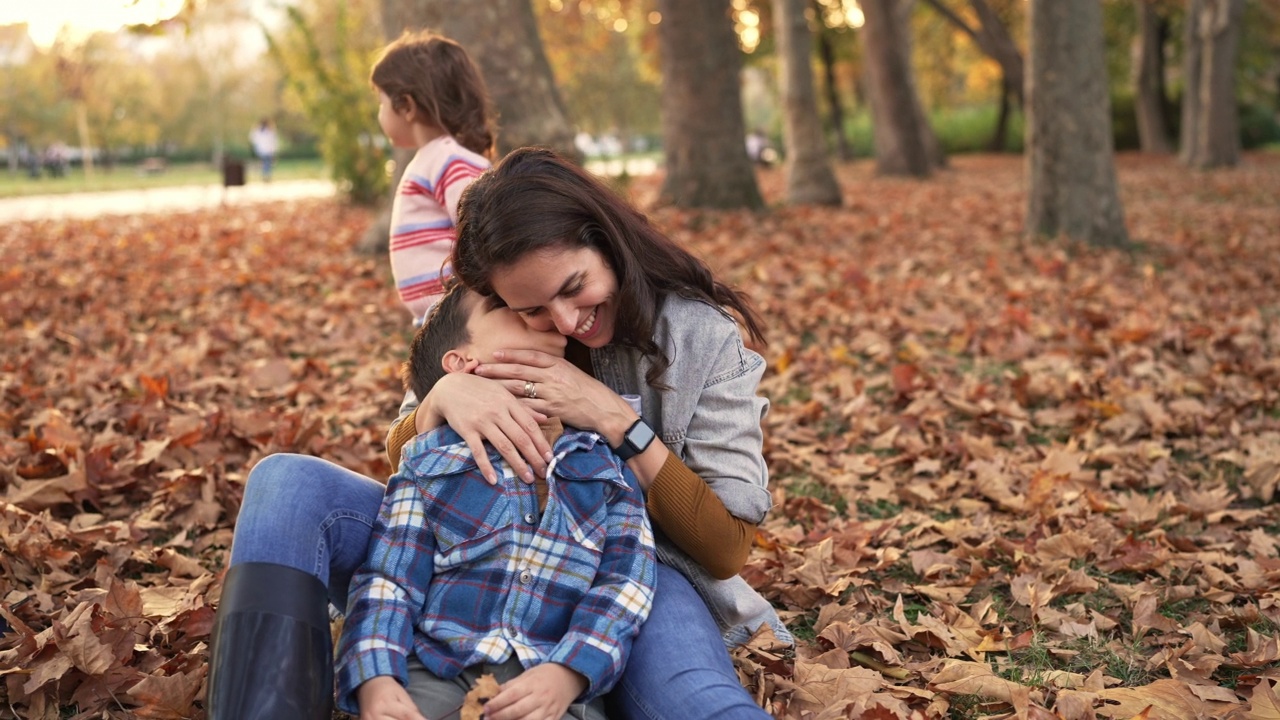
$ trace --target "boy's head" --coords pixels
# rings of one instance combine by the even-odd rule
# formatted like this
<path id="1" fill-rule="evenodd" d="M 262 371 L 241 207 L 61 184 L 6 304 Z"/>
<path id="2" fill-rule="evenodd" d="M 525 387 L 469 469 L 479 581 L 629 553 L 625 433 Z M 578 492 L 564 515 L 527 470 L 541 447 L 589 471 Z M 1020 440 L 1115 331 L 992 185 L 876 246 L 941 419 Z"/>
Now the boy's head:
<path id="1" fill-rule="evenodd" d="M 493 352 L 500 349 L 519 350 L 535 350 L 562 357 L 567 339 L 556 331 L 545 332 L 533 330 L 514 312 L 493 298 L 482 297 L 459 283 L 454 283 L 430 312 L 416 333 L 411 344 L 409 360 L 402 366 L 401 373 L 406 389 L 411 389 L 419 400 L 424 399 L 439 379 L 448 373 L 473 371 L 480 363 L 493 361 Z"/>

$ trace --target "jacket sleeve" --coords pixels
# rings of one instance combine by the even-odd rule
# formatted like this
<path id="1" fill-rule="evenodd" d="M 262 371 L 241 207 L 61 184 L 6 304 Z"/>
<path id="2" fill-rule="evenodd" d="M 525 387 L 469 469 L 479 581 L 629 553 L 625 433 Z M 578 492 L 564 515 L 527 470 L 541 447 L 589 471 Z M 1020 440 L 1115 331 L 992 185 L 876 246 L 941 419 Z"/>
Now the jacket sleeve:
<path id="1" fill-rule="evenodd" d="M 416 412 L 421 402 L 411 390 L 406 392 L 396 419 L 389 428 L 386 440 L 386 448 L 387 458 L 392 468 L 399 467 L 402 448 L 406 443 L 417 435 L 416 426 Z"/>
<path id="2" fill-rule="evenodd" d="M 625 665 L 633 639 L 651 610 L 656 576 L 656 565 L 653 533 L 640 496 L 637 482 L 628 468 L 622 471 L 629 489 L 618 488 L 608 505 L 603 556 L 592 586 L 576 607 L 568 630 L 547 660 L 571 668 L 586 677 L 589 684 L 582 697 L 586 701 L 602 695 L 615 685 Z"/>
<path id="3" fill-rule="evenodd" d="M 368 557 L 353 578 L 348 600 L 347 614 L 338 648 L 338 704 L 343 711 L 354 714 L 359 712 L 356 691 L 367 680 L 380 675 L 394 676 L 403 686 L 408 682 L 407 660 L 413 650 L 413 629 L 424 608 L 433 570 L 435 539 L 425 519 L 425 504 L 416 483 L 402 473 L 391 477 L 378 517 L 373 526 Z"/>

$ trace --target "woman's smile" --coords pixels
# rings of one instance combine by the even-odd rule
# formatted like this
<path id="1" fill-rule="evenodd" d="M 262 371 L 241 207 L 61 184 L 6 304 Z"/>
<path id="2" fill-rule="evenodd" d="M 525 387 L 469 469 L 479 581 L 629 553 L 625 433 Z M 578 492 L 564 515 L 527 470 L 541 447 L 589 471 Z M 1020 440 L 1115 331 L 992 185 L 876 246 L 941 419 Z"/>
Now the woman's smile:
<path id="1" fill-rule="evenodd" d="M 602 347 L 613 340 L 616 322 L 617 277 L 600 252 L 590 247 L 570 247 L 562 246 L 531 252 L 495 273 L 492 283 L 495 293 L 532 328 L 539 330 L 555 330 L 590 347 Z"/>

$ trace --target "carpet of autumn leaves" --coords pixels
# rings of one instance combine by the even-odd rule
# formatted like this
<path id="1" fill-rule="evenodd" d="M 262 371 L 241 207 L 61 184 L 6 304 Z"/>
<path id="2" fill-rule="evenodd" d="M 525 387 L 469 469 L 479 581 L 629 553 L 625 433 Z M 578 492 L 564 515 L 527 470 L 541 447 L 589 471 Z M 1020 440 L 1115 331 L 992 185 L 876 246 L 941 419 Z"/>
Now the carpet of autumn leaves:
<path id="1" fill-rule="evenodd" d="M 800 641 L 793 652 L 760 637 L 734 655 L 744 682 L 778 718 L 1280 718 L 1280 502 L 1280 154 L 1256 154 L 1235 170 L 1191 174 L 1169 159 L 1121 156 L 1118 169 L 1134 249 L 1102 250 L 1022 237 L 1024 171 L 1019 157 L 964 156 L 928 182 L 876 178 L 865 160 L 840 168 L 845 208 L 773 207 L 764 213 L 652 210 L 655 221 L 753 296 L 769 325 L 766 446 L 776 503 L 744 575 L 779 607 Z M 0 718 L 201 717 L 207 643 L 244 479 L 255 461 L 278 450 L 315 454 L 379 478 L 389 474 L 381 443 L 400 396 L 395 372 L 409 337 L 408 317 L 395 302 L 384 260 L 351 254 L 369 213 L 318 201 L 152 217 L 10 224 L 0 230 L 0 630 Z M 759 176 L 767 199 L 781 200 L 783 172 L 769 169 Z M 642 178 L 629 189 L 646 208 L 656 195 L 657 179 Z"/>

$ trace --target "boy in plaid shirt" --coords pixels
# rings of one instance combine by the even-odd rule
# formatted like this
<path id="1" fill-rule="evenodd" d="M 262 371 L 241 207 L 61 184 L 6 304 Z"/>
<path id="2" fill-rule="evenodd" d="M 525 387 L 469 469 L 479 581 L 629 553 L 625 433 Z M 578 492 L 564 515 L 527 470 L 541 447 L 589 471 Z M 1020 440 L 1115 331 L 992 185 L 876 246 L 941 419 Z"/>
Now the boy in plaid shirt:
<path id="1" fill-rule="evenodd" d="M 456 710 L 481 674 L 493 674 L 502 684 L 501 692 L 486 705 L 486 713 L 515 718 L 604 718 L 601 696 L 618 680 L 633 638 L 650 611 L 655 573 L 653 536 L 639 487 L 631 472 L 598 434 L 562 427 L 554 419 L 543 426 L 555 456 L 545 479 L 526 485 L 491 449 L 490 458 L 502 474 L 494 486 L 483 478 L 465 442 L 446 425 L 419 436 L 405 446 L 399 471 L 390 478 L 365 563 L 352 581 L 346 621 L 339 644 L 338 706 L 363 718 L 438 719 Z M 422 398 L 445 372 L 469 372 L 498 348 L 529 348 L 563 356 L 565 338 L 560 333 L 531 331 L 515 313 L 458 285 L 445 295 L 415 336 L 403 373 L 407 385 Z"/>

